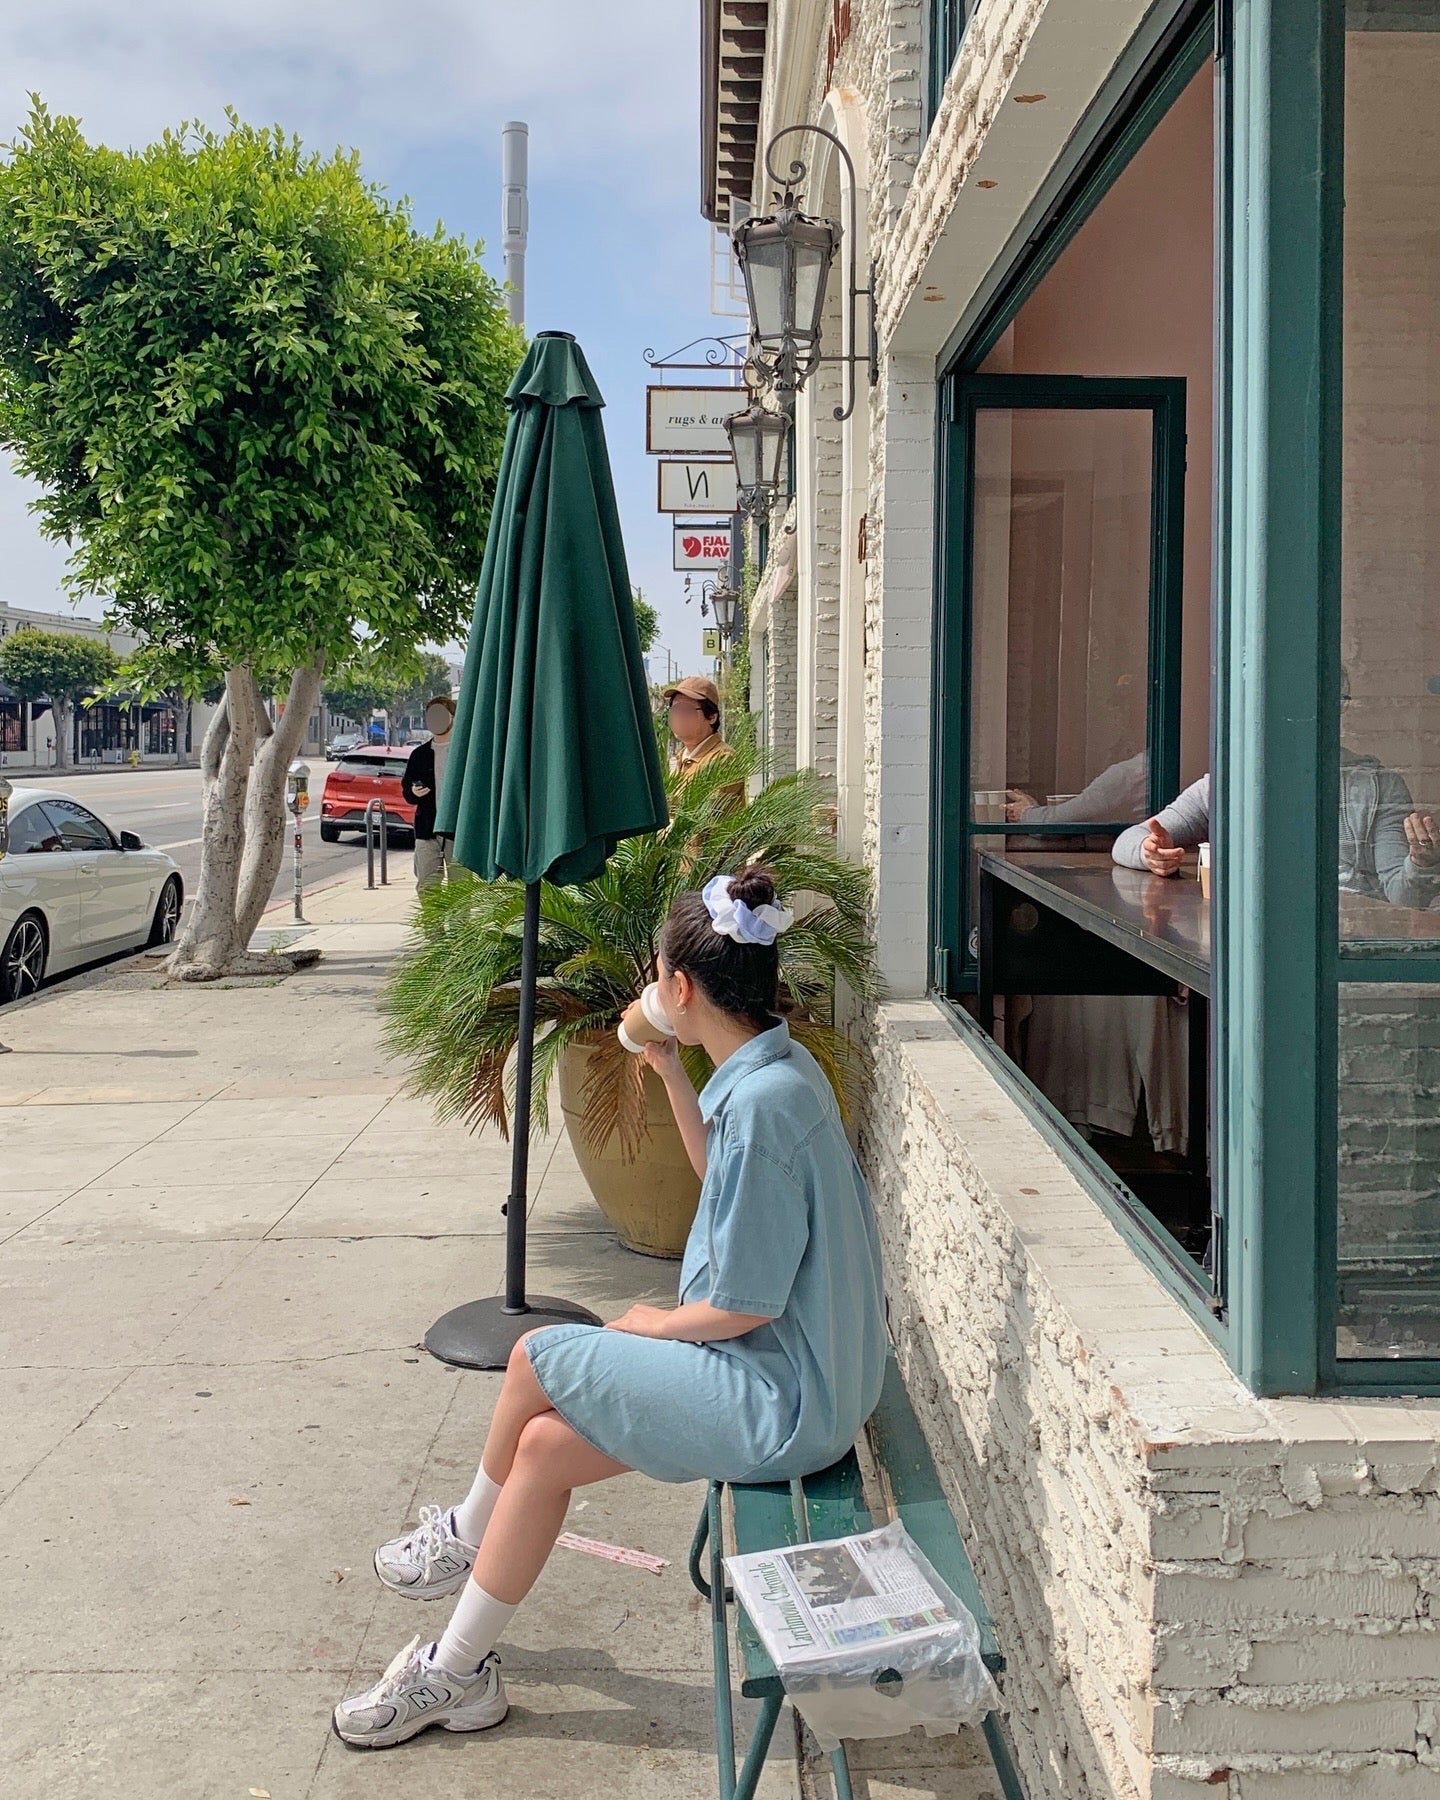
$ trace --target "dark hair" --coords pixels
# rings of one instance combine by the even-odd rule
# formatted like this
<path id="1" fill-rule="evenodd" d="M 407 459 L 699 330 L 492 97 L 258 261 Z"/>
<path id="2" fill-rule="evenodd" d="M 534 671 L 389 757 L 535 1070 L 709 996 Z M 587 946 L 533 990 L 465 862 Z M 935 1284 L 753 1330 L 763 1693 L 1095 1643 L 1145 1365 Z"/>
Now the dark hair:
<path id="1" fill-rule="evenodd" d="M 744 1018 L 761 1029 L 768 1027 L 777 1011 L 779 980 L 778 944 L 760 945 L 738 942 L 715 931 L 701 891 L 690 891 L 677 896 L 660 935 L 660 953 L 669 971 L 684 970 L 720 1011 Z M 729 895 L 752 909 L 779 903 L 774 876 L 766 867 L 751 866 L 730 879 Z"/>
<path id="2" fill-rule="evenodd" d="M 717 705 L 707 699 L 702 699 L 698 702 L 711 728 L 718 728 L 720 720 L 720 711 Z"/>

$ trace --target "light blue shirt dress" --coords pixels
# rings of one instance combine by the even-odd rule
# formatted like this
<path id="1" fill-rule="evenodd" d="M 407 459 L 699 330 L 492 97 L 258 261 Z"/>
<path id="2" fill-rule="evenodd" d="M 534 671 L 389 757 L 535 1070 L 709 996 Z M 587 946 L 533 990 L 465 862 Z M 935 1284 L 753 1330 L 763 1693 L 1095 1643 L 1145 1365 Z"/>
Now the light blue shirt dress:
<path id="1" fill-rule="evenodd" d="M 783 1480 L 817 1471 L 845 1454 L 880 1397 L 886 1348 L 879 1245 L 866 1185 L 844 1133 L 832 1088 L 818 1064 L 780 1022 L 743 1045 L 716 1070 L 699 1097 L 708 1128 L 707 1171 L 681 1269 L 679 1299 L 766 1318 L 766 1323 L 737 1338 L 706 1345 L 656 1339 L 579 1324 L 540 1329 L 525 1340 L 532 1370 L 554 1408 L 581 1436 L 608 1456 L 657 1479 L 678 1482 L 709 1478 L 740 1482 Z"/>

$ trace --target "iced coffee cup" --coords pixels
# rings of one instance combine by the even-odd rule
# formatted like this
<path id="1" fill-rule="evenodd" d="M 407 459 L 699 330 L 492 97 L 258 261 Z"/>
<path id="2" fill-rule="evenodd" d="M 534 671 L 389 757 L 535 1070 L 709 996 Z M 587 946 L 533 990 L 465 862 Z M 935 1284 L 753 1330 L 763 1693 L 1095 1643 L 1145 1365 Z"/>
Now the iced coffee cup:
<path id="1" fill-rule="evenodd" d="M 1208 902 L 1211 898 L 1211 846 L 1209 842 L 1202 842 L 1198 848 L 1198 877 L 1203 899 Z"/>
<path id="2" fill-rule="evenodd" d="M 675 1031 L 663 1008 L 657 983 L 650 983 L 640 996 L 627 1007 L 618 1028 L 618 1036 L 624 1048 L 632 1054 L 640 1054 L 647 1044 L 662 1042 L 675 1036 Z"/>

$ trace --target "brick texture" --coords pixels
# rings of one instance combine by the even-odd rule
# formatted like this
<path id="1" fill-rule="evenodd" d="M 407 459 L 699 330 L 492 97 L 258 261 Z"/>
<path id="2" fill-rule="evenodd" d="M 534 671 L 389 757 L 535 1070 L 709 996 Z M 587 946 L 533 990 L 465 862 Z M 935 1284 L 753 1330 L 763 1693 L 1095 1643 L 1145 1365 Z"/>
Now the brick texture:
<path id="1" fill-rule="evenodd" d="M 1306 1800 L 1328 1791 L 1362 1800 L 1440 1791 L 1440 1406 L 1255 1401 L 1238 1385 L 1199 1328 L 1141 1267 L 1028 1120 L 934 1007 L 925 1003 L 880 1008 L 871 1044 L 877 1080 L 860 1125 L 860 1148 L 881 1220 L 892 1331 L 913 1397 L 1011 1658 L 1007 1681 L 1013 1734 L 1033 1800 L 1197 1800 L 1218 1790 L 1242 1800 Z"/>

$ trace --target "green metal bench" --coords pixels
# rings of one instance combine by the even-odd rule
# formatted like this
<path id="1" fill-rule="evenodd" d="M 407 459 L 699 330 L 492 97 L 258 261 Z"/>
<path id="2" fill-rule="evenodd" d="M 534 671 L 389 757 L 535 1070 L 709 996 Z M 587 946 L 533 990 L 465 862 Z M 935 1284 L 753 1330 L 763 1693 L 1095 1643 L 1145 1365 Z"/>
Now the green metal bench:
<path id="1" fill-rule="evenodd" d="M 722 1505 L 725 1482 L 711 1482 L 691 1548 L 689 1566 L 692 1581 L 711 1606 L 719 1800 L 753 1800 L 784 1699 L 783 1683 L 743 1608 L 736 1608 L 736 1631 L 743 1670 L 740 1688 L 743 1697 L 761 1701 L 761 1711 L 737 1775 L 727 1610 L 734 1598 L 724 1579 Z M 980 1629 L 983 1660 L 994 1675 L 1005 1669 L 990 1617 L 893 1357 L 888 1364 L 881 1400 L 868 1425 L 872 1449 L 888 1479 L 897 1514 L 932 1565 L 973 1614 Z M 874 1522 L 865 1498 L 859 1465 L 853 1449 L 838 1463 L 799 1482 L 730 1486 L 735 1544 L 741 1554 L 868 1531 Z M 998 1719 L 992 1714 L 984 1720 L 983 1734 L 1005 1800 L 1027 1800 Z M 831 1753 L 836 1800 L 854 1800 L 844 1745 Z"/>

